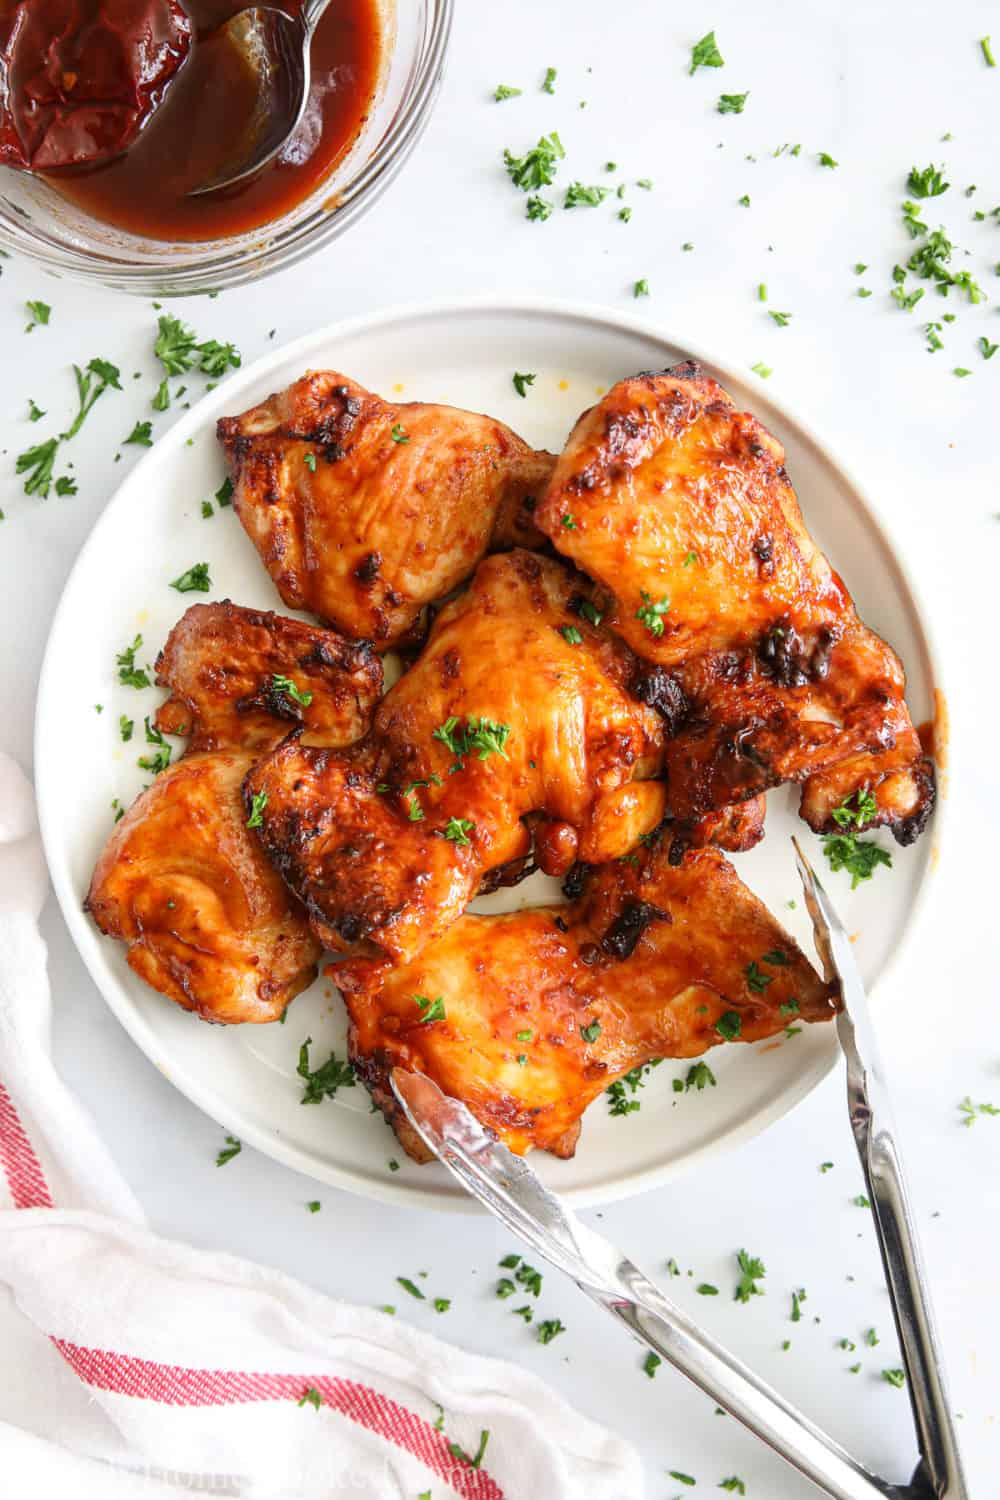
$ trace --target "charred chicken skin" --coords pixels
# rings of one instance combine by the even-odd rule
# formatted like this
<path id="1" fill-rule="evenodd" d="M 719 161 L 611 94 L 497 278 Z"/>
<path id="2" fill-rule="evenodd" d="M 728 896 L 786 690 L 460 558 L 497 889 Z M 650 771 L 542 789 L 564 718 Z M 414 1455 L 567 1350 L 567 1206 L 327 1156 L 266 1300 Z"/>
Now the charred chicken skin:
<path id="1" fill-rule="evenodd" d="M 371 639 L 382 649 L 412 631 L 424 606 L 448 593 L 472 573 L 486 551 L 542 544 L 530 513 L 552 470 L 553 456 L 530 448 L 505 425 L 488 417 L 436 404 L 387 402 L 339 373 L 314 371 L 243 415 L 220 420 L 217 433 L 227 455 L 234 484 L 233 506 L 287 606 L 316 613 L 349 637 Z"/>
<path id="2" fill-rule="evenodd" d="M 660 710 L 671 733 L 666 759 L 669 809 L 676 818 L 693 820 L 785 781 L 807 782 L 802 811 L 815 828 L 827 827 L 829 791 L 822 779 L 835 772 L 838 793 L 870 791 L 879 809 L 871 821 L 886 822 L 903 843 L 919 833 L 933 804 L 933 777 L 905 708 L 903 669 L 895 653 L 860 621 L 846 589 L 806 530 L 778 441 L 695 365 L 683 364 L 665 372 L 623 380 L 578 420 L 534 516 L 556 547 L 602 586 L 608 622 L 648 665 L 635 682 L 637 694 Z"/>
<path id="3" fill-rule="evenodd" d="M 779 1034 L 790 1022 L 821 1021 L 833 1015 L 830 993 L 795 945 L 716 850 L 688 851 L 674 864 L 667 844 L 633 863 L 617 862 L 590 873 L 579 897 L 568 905 L 487 917 L 467 914 L 423 949 L 415 961 L 393 968 L 375 960 L 348 960 L 330 970 L 344 993 L 351 1020 L 350 1051 L 353 1064 L 411 1156 L 423 1161 L 427 1154 L 399 1111 L 388 1082 L 392 1067 L 425 1072 L 519 1154 L 536 1147 L 564 1157 L 573 1155 L 584 1109 L 617 1078 L 654 1058 L 695 1058 L 725 1040 L 752 1042 Z"/>
<path id="4" fill-rule="evenodd" d="M 188 754 L 158 775 L 115 827 L 94 872 L 86 904 L 102 932 L 126 942 L 130 967 L 151 986 L 209 1021 L 264 1022 L 278 1019 L 291 999 L 315 978 L 321 950 L 299 905 L 264 855 L 242 802 L 241 784 L 258 757 L 299 724 L 304 736 L 344 747 L 366 731 L 381 690 L 381 664 L 372 651 L 327 631 L 267 613 L 225 603 L 192 606 L 173 630 L 157 661 L 157 681 L 172 691 L 154 720 L 161 732 L 189 736 Z"/>
<path id="5" fill-rule="evenodd" d="M 261 807 L 260 836 L 268 856 L 304 903 L 318 938 L 335 951 L 381 953 L 399 961 L 411 958 L 461 914 L 488 872 L 526 855 L 531 841 L 524 817 L 534 813 L 536 858 L 551 873 L 563 873 L 575 860 L 598 862 L 624 855 L 663 819 L 664 787 L 655 777 L 663 757 L 661 718 L 626 691 L 635 665 L 629 649 L 586 615 L 588 585 L 561 563 L 519 550 L 484 560 L 467 590 L 439 613 L 421 657 L 381 700 L 368 742 L 345 754 L 309 747 L 291 737 L 250 772 L 244 787 L 245 807 Z"/>

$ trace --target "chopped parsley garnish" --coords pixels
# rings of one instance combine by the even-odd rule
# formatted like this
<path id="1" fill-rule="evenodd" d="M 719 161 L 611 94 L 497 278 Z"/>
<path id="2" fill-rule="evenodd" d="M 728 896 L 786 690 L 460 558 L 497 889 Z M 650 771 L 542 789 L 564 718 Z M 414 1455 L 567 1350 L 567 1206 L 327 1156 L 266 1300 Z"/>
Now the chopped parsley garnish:
<path id="1" fill-rule="evenodd" d="M 319 1410 L 322 1404 L 322 1398 L 320 1392 L 314 1387 L 308 1387 L 296 1403 L 298 1407 L 302 1408 L 307 1404 L 311 1405 L 315 1410 Z"/>
<path id="2" fill-rule="evenodd" d="M 565 1331 L 565 1325 L 557 1318 L 544 1320 L 537 1325 L 537 1338 L 540 1343 L 547 1344 L 554 1340 L 557 1336 Z"/>
<path id="3" fill-rule="evenodd" d="M 305 1085 L 300 1104 L 317 1104 L 327 1097 L 333 1099 L 340 1087 L 354 1087 L 356 1080 L 352 1065 L 348 1060 L 340 1061 L 332 1050 L 327 1061 L 315 1069 L 311 1069 L 309 1063 L 309 1049 L 312 1044 L 312 1038 L 308 1036 L 300 1046 L 296 1072 L 304 1081 Z"/>
<path id="4" fill-rule="evenodd" d="M 972 372 L 971 370 L 965 367 L 955 367 L 952 372 L 955 377 L 962 378 L 968 377 Z"/>
<path id="5" fill-rule="evenodd" d="M 858 1194 L 851 1200 L 853 1205 L 862 1208 L 871 1208 L 871 1203 L 865 1194 Z"/>
<path id="6" fill-rule="evenodd" d="M 529 1305 L 525 1304 L 520 1307 L 512 1309 L 512 1315 L 519 1316 L 527 1323 L 531 1323 L 533 1319 L 533 1311 Z"/>
<path id="7" fill-rule="evenodd" d="M 569 209 L 581 206 L 599 206 L 610 193 L 610 189 L 604 187 L 592 185 L 585 185 L 577 180 L 568 186 L 566 190 L 563 207 Z"/>
<path id="8" fill-rule="evenodd" d="M 453 1457 L 467 1464 L 474 1469 L 480 1469 L 490 1435 L 489 1430 L 483 1429 L 480 1435 L 479 1444 L 475 1455 L 471 1456 L 467 1453 L 456 1443 L 449 1443 L 449 1451 Z"/>
<path id="9" fill-rule="evenodd" d="M 234 484 L 228 476 L 223 482 L 218 491 L 215 492 L 215 499 L 220 508 L 230 506 L 234 490 Z"/>
<path id="10" fill-rule="evenodd" d="M 320 1200 L 311 1200 L 306 1205 L 308 1210 L 312 1215 L 320 1211 L 322 1206 Z"/>
<path id="11" fill-rule="evenodd" d="M 129 435 L 122 441 L 126 444 L 132 444 L 149 447 L 153 444 L 151 420 L 137 421 Z"/>
<path id="12" fill-rule="evenodd" d="M 586 1026 L 580 1028 L 580 1034 L 584 1041 L 591 1044 L 597 1040 L 601 1033 L 601 1023 L 596 1020 L 590 1023 Z"/>
<path id="13" fill-rule="evenodd" d="M 527 387 L 534 384 L 536 377 L 535 373 L 525 373 L 515 372 L 512 377 L 512 383 L 517 394 L 522 398 L 526 398 L 527 394 Z"/>
<path id="14" fill-rule="evenodd" d="M 221 1166 L 226 1164 L 241 1152 L 241 1143 L 238 1139 L 231 1135 L 226 1135 L 226 1145 L 218 1152 L 216 1159 L 216 1165 Z"/>
<path id="15" fill-rule="evenodd" d="M 214 514 L 214 508 L 211 501 L 204 499 L 201 503 L 201 514 L 203 519 L 210 519 Z"/>
<path id="16" fill-rule="evenodd" d="M 533 1033 L 530 1029 L 516 1032 L 516 1040 L 523 1042 L 531 1041 L 533 1038 Z"/>
<path id="17" fill-rule="evenodd" d="M 990 35 L 980 39 L 980 46 L 986 65 L 991 68 L 996 67 L 996 62 L 992 51 Z"/>
<path id="18" fill-rule="evenodd" d="M 682 1472 L 672 1470 L 668 1471 L 669 1477 L 686 1486 L 693 1486 L 697 1483 L 693 1477 Z"/>
<path id="19" fill-rule="evenodd" d="M 595 627 L 599 626 L 603 618 L 603 614 L 595 607 L 591 601 L 585 599 L 581 599 L 578 606 L 579 614 Z"/>
<path id="20" fill-rule="evenodd" d="M 875 1328 L 871 1327 L 865 1333 L 864 1338 L 866 1345 L 870 1347 L 876 1347 L 880 1342 Z"/>
<path id="21" fill-rule="evenodd" d="M 977 1115 L 990 1116 L 1000 1116 L 1000 1108 L 989 1103 L 975 1104 L 969 1095 L 960 1102 L 958 1107 L 963 1116 L 962 1123 L 965 1127 L 971 1127 L 975 1122 Z"/>
<path id="22" fill-rule="evenodd" d="M 137 634 L 131 646 L 127 647 L 115 657 L 118 668 L 118 679 L 121 684 L 138 689 L 148 688 L 152 684 L 146 671 L 135 666 L 135 657 L 142 644 L 142 636 Z"/>
<path id="23" fill-rule="evenodd" d="M 132 738 L 134 727 L 134 721 L 122 714 L 119 720 L 120 735 L 123 742 L 128 743 Z"/>
<path id="24" fill-rule="evenodd" d="M 24 484 L 24 493 L 28 495 L 38 494 L 46 499 L 52 486 L 55 457 L 62 442 L 72 439 L 79 431 L 86 417 L 101 394 L 110 386 L 120 390 L 120 372 L 116 366 L 102 359 L 90 360 L 85 372 L 73 365 L 77 388 L 78 411 L 70 427 L 64 432 L 28 449 L 16 458 L 16 473 L 29 475 Z M 75 483 L 66 476 L 55 482 L 57 493 L 63 495 L 76 493 Z"/>
<path id="25" fill-rule="evenodd" d="M 856 1344 L 846 1337 L 838 1340 L 838 1347 L 848 1352 L 854 1352 L 856 1349 Z"/>
<path id="26" fill-rule="evenodd" d="M 748 1255 L 746 1251 L 741 1249 L 738 1253 L 737 1260 L 741 1275 L 734 1294 L 734 1299 L 745 1304 L 755 1295 L 763 1295 L 762 1289 L 755 1283 L 766 1276 L 764 1264 L 759 1258 Z"/>
<path id="27" fill-rule="evenodd" d="M 783 327 L 787 326 L 792 317 L 791 313 L 780 312 L 769 308 L 769 315 L 779 327 Z"/>
<path id="28" fill-rule="evenodd" d="M 838 827 L 859 829 L 869 823 L 877 812 L 877 804 L 875 799 L 867 788 L 861 788 L 854 794 L 849 794 L 832 812 L 831 816 Z M 855 806 L 851 806 L 853 796 Z"/>
<path id="29" fill-rule="evenodd" d="M 746 101 L 749 96 L 749 91 L 742 94 L 724 94 L 720 96 L 717 106 L 717 111 L 721 114 L 742 114 Z"/>
<path id="30" fill-rule="evenodd" d="M 162 733 L 151 725 L 149 717 L 144 718 L 146 743 L 159 747 L 155 755 L 146 755 L 138 758 L 137 764 L 140 768 L 148 771 L 155 775 L 166 769 L 171 759 L 171 748 L 167 743 Z"/>
<path id="31" fill-rule="evenodd" d="M 315 473 L 317 468 L 317 458 L 314 452 L 311 451 L 304 454 L 304 463 L 311 473 Z"/>
<path id="32" fill-rule="evenodd" d="M 662 1361 L 660 1357 L 651 1351 L 646 1356 L 643 1362 L 642 1368 L 647 1377 L 651 1379 L 655 1377 L 656 1370 L 661 1365 Z"/>
<path id="33" fill-rule="evenodd" d="M 37 326 L 43 326 L 49 323 L 51 307 L 42 301 L 36 300 L 30 300 L 25 303 L 31 321 L 26 325 L 25 332 L 30 332 Z"/>
<path id="34" fill-rule="evenodd" d="M 663 616 L 670 610 L 670 598 L 666 594 L 658 601 L 654 602 L 650 594 L 646 590 L 641 590 L 642 605 L 635 613 L 635 618 L 639 620 L 654 637 L 661 638 L 664 632 L 664 625 Z"/>
<path id="35" fill-rule="evenodd" d="M 851 876 L 851 890 L 856 889 L 861 882 L 870 879 L 879 865 L 892 866 L 892 858 L 890 854 L 872 841 L 859 839 L 854 833 L 826 834 L 823 839 L 823 851 L 829 862 L 831 871 L 836 872 L 844 868 Z"/>
<path id="36" fill-rule="evenodd" d="M 882 1373 L 882 1377 L 888 1384 L 897 1389 L 902 1388 L 905 1384 L 906 1378 L 904 1370 L 900 1368 L 883 1369 Z"/>
<path id="37" fill-rule="evenodd" d="M 516 1287 L 514 1282 L 511 1278 L 505 1277 L 499 1280 L 496 1287 L 496 1296 L 500 1299 L 505 1299 L 515 1293 Z"/>
<path id="38" fill-rule="evenodd" d="M 553 131 L 549 134 L 541 136 L 535 147 L 531 148 L 521 157 L 514 156 L 509 149 L 505 149 L 503 159 L 507 172 L 515 186 L 525 192 L 530 192 L 551 184 L 558 169 L 558 162 L 566 156 L 558 132 Z"/>
<path id="39" fill-rule="evenodd" d="M 718 1296 L 718 1288 L 712 1284 L 706 1283 L 700 1283 L 695 1289 L 697 1294 L 705 1296 Z"/>
<path id="40" fill-rule="evenodd" d="M 682 1085 L 683 1091 L 688 1092 L 693 1088 L 701 1092 L 708 1086 L 717 1087 L 717 1081 L 710 1067 L 704 1061 L 700 1061 L 690 1067 Z"/>
<path id="41" fill-rule="evenodd" d="M 760 361 L 751 366 L 752 371 L 757 374 L 763 379 L 769 378 L 773 373 L 773 369 Z"/>
<path id="42" fill-rule="evenodd" d="M 723 1013 L 715 1023 L 714 1028 L 725 1040 L 732 1041 L 741 1035 L 742 1023 L 740 1013 L 731 1010 Z"/>
<path id="43" fill-rule="evenodd" d="M 435 1312 L 440 1313 L 446 1312 L 450 1309 L 451 1303 L 450 1299 L 436 1296 L 433 1300 L 433 1305 Z"/>
<path id="44" fill-rule="evenodd" d="M 495 101 L 502 102 L 522 95 L 523 91 L 519 88 L 502 84 L 496 87 L 493 97 Z"/>
<path id="45" fill-rule="evenodd" d="M 740 205 L 749 208 L 751 205 L 751 200 L 748 194 L 743 194 L 738 201 Z"/>
<path id="46" fill-rule="evenodd" d="M 573 530 L 577 529 L 577 523 L 574 517 L 570 513 L 565 513 L 560 517 L 562 527 L 567 530 Z"/>
<path id="47" fill-rule="evenodd" d="M 107 388 L 121 389 L 119 369 L 108 361 L 96 357 L 88 363 L 85 371 L 74 365 L 79 407 L 73 422 L 68 430 L 59 436 L 64 440 L 71 439 L 78 433 L 90 411 Z"/>
<path id="48" fill-rule="evenodd" d="M 241 356 L 232 343 L 223 344 L 213 340 L 209 340 L 198 345 L 199 365 L 201 372 L 214 379 L 218 379 L 230 368 L 239 368 L 242 362 Z"/>
<path id="49" fill-rule="evenodd" d="M 282 674 L 274 674 L 271 679 L 271 685 L 274 690 L 283 694 L 293 701 L 304 707 L 309 707 L 313 700 L 313 692 L 300 690 L 292 679 Z"/>
<path id="50" fill-rule="evenodd" d="M 424 1013 L 421 1018 L 421 1024 L 426 1025 L 446 1018 L 446 1011 L 443 996 L 439 996 L 433 999 L 420 995 L 415 995 L 414 999 Z"/>
<path id="51" fill-rule="evenodd" d="M 738 1476 L 732 1476 L 721 1481 L 718 1487 L 724 1490 L 736 1493 L 742 1496 L 746 1496 L 746 1485 Z"/>
<path id="52" fill-rule="evenodd" d="M 565 625 L 559 628 L 559 632 L 568 644 L 576 646 L 582 643 L 583 637 L 578 628 L 572 625 Z"/>
<path id="53" fill-rule="evenodd" d="M 554 205 L 550 201 L 536 195 L 528 199 L 526 207 L 526 215 L 529 220 L 536 221 L 545 221 L 552 215 Z"/>
<path id="54" fill-rule="evenodd" d="M 924 199 L 939 196 L 949 189 L 950 184 L 944 181 L 942 171 L 929 164 L 927 167 L 921 170 L 915 167 L 911 168 L 907 181 L 907 190 L 916 198 Z"/>
<path id="55" fill-rule="evenodd" d="M 828 153 L 822 151 L 818 153 L 818 161 L 821 166 L 829 168 L 836 168 L 840 164 Z"/>
<path id="56" fill-rule="evenodd" d="M 925 334 L 928 341 L 926 346 L 927 352 L 935 352 L 945 347 L 939 335 L 942 329 L 942 323 L 930 322 L 925 325 Z"/>
<path id="57" fill-rule="evenodd" d="M 409 442 L 410 438 L 401 423 L 397 423 L 392 426 L 390 434 L 393 442 L 397 444 L 405 444 Z"/>
<path id="58" fill-rule="evenodd" d="M 191 567 L 170 583 L 170 587 L 182 593 L 191 592 L 209 592 L 211 588 L 211 583 L 208 563 L 198 563 Z"/>
<path id="59" fill-rule="evenodd" d="M 689 76 L 693 75 L 699 67 L 707 67 L 718 68 L 725 64 L 717 45 L 714 28 L 692 47 Z"/>
<path id="60" fill-rule="evenodd" d="M 554 86 L 557 75 L 557 70 L 553 67 L 547 67 L 545 75 L 541 87 L 542 91 L 552 95 L 555 91 Z"/>
<path id="61" fill-rule="evenodd" d="M 155 395 L 150 402 L 154 410 L 161 412 L 166 411 L 170 405 L 170 393 L 166 376 L 161 382 Z"/>
<path id="62" fill-rule="evenodd" d="M 635 281 L 633 288 L 633 296 L 637 298 L 650 295 L 650 290 L 647 278 L 642 278 Z"/>
<path id="63" fill-rule="evenodd" d="M 29 419 L 32 423 L 36 422 L 45 416 L 47 412 L 36 405 L 34 400 L 29 398 Z"/>
<path id="64" fill-rule="evenodd" d="M 266 791 L 253 794 L 250 814 L 246 821 L 246 828 L 257 828 L 263 825 L 262 813 L 268 802 L 268 795 Z"/>
<path id="65" fill-rule="evenodd" d="M 792 1293 L 792 1307 L 790 1321 L 797 1322 L 801 1321 L 801 1304 L 807 1300 L 807 1296 L 804 1289 L 800 1289 Z"/>
<path id="66" fill-rule="evenodd" d="M 796 999 L 792 999 L 786 1002 L 782 1002 L 779 1006 L 779 1010 L 782 1015 L 792 1015 L 800 1013 L 800 1007 L 799 1003 Z"/>
<path id="67" fill-rule="evenodd" d="M 654 1059 L 647 1063 L 636 1067 L 628 1071 L 618 1080 L 609 1086 L 605 1091 L 610 1101 L 609 1114 L 613 1116 L 624 1116 L 641 1109 L 641 1102 L 637 1099 L 627 1097 L 626 1088 L 630 1089 L 633 1095 L 644 1085 L 647 1076 L 653 1067 L 659 1063 L 662 1059 Z"/>
<path id="68" fill-rule="evenodd" d="M 819 1169 L 822 1175 L 833 1169 L 834 1165 L 833 1161 L 826 1161 L 821 1163 Z"/>
<path id="69" fill-rule="evenodd" d="M 154 353 L 161 363 L 167 376 L 176 376 L 196 367 L 210 377 L 219 378 L 229 367 L 238 368 L 242 362 L 240 355 L 233 344 L 221 344 L 214 340 L 199 342 L 193 330 L 178 319 L 168 314 L 162 314 L 158 320 L 158 334 L 154 344 Z"/>
<path id="70" fill-rule="evenodd" d="M 619 210 L 617 216 L 619 220 L 626 223 L 630 221 L 632 214 L 632 209 L 628 205 Z"/>
<path id="71" fill-rule="evenodd" d="M 747 982 L 747 986 L 752 992 L 763 994 L 769 985 L 773 982 L 774 976 L 765 974 L 760 970 L 756 961 L 751 961 L 744 972 Z"/>
<path id="72" fill-rule="evenodd" d="M 458 757 L 468 755 L 474 750 L 478 752 L 478 759 L 483 762 L 493 753 L 499 754 L 503 759 L 508 759 L 505 747 L 512 731 L 509 725 L 479 716 L 469 716 L 464 728 L 459 728 L 460 720 L 453 715 L 433 731 L 433 738 L 442 742 Z"/>
<path id="73" fill-rule="evenodd" d="M 987 360 L 992 358 L 997 351 L 1000 344 L 990 342 L 987 337 L 981 336 L 978 341 L 978 346 L 983 358 Z"/>
<path id="74" fill-rule="evenodd" d="M 468 835 L 475 827 L 475 820 L 451 817 L 442 834 L 444 838 L 460 846 L 467 846 L 471 843 Z"/>
<path id="75" fill-rule="evenodd" d="M 39 494 L 43 499 L 48 496 L 52 482 L 55 457 L 59 446 L 59 439 L 53 437 L 42 443 L 34 445 L 19 455 L 16 460 L 16 474 L 28 474 L 24 484 L 24 493 L 28 495 Z"/>

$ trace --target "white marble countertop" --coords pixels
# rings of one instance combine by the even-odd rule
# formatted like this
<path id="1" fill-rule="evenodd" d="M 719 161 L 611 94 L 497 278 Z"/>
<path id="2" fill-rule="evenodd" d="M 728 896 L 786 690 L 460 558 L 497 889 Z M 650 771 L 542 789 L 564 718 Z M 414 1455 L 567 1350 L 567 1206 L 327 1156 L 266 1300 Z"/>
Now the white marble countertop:
<path id="1" fill-rule="evenodd" d="M 461 293 L 548 294 L 632 309 L 632 282 L 648 278 L 650 318 L 739 362 L 772 365 L 771 388 L 813 424 L 879 500 L 928 607 L 942 658 L 952 734 L 932 901 L 879 999 L 878 1013 L 974 1497 L 994 1495 L 1000 1460 L 1000 1322 L 996 1269 L 1000 1208 L 1000 1118 L 961 1128 L 962 1096 L 1000 1103 L 999 948 L 991 867 L 1000 838 L 994 609 L 1000 544 L 996 443 L 1000 360 L 984 361 L 975 341 L 1000 338 L 1000 218 L 972 219 L 1000 202 L 1000 70 L 986 68 L 977 39 L 1000 25 L 996 7 L 967 0 L 951 8 L 886 0 L 852 11 L 831 3 L 672 5 L 632 0 L 613 12 L 593 0 L 543 7 L 519 0 L 502 7 L 460 6 L 446 82 L 428 133 L 402 177 L 361 224 L 306 265 L 255 286 L 175 308 L 206 336 L 237 339 L 246 360 L 323 322 L 397 302 Z M 157 1230 L 276 1264 L 326 1292 L 364 1302 L 400 1301 L 395 1275 L 420 1264 L 453 1305 L 444 1319 L 416 1302 L 399 1311 L 472 1348 L 520 1360 L 552 1381 L 583 1411 L 626 1434 L 643 1451 L 651 1500 L 672 1500 L 676 1468 L 712 1489 L 736 1473 L 752 1496 L 789 1500 L 815 1493 L 668 1369 L 647 1380 L 640 1351 L 553 1274 L 544 1301 L 569 1332 L 546 1348 L 493 1297 L 494 1265 L 510 1245 L 490 1220 L 408 1212 L 325 1189 L 247 1150 L 222 1173 L 214 1165 L 220 1128 L 175 1091 L 132 1044 L 89 981 L 52 906 L 45 917 L 55 995 L 59 1066 L 92 1111 Z M 907 1398 L 879 1376 L 899 1360 L 869 1217 L 850 1202 L 860 1188 L 839 1078 L 831 1077 L 799 1110 L 742 1150 L 665 1189 L 605 1210 L 602 1226 L 642 1264 L 660 1271 L 669 1255 L 695 1274 L 672 1287 L 704 1324 L 878 1471 L 902 1480 L 914 1459 Z M 153 378 L 151 304 L 53 281 L 25 262 L 5 261 L 0 286 L 0 507 L 3 709 L 0 746 L 30 766 L 35 683 L 51 613 L 84 536 L 140 450 L 115 448 L 147 402 L 129 393 L 97 408 L 76 444 L 77 496 L 43 502 L 22 496 L 13 457 L 36 439 L 26 403 L 70 402 L 70 364 L 100 355 Z M 889 300 L 892 266 L 910 253 L 899 215 L 909 168 L 943 162 L 951 191 L 926 205 L 927 218 L 945 223 L 992 300 L 977 306 L 929 294 L 910 315 Z M 608 158 L 656 184 L 622 225 L 608 206 L 529 225 L 499 163 L 505 144 L 519 150 L 555 127 L 569 151 L 566 177 L 598 182 Z M 743 1307 L 731 1299 L 736 1251 L 743 1246 L 766 1261 L 766 1295 Z M 727 66 L 687 76 L 688 48 L 713 25 Z M 923 324 L 955 311 L 942 352 L 926 352 Z M 25 336 L 25 300 L 50 302 L 51 324 Z M 762 279 L 792 323 L 777 328 L 755 296 Z M 743 115 L 718 115 L 718 94 L 751 90 Z M 809 1290 L 801 1322 L 790 1324 L 791 1291 Z M 489 98 L 499 81 L 525 89 L 502 106 Z M 559 68 L 555 96 L 538 91 L 547 65 Z M 718 1283 L 723 1296 L 695 1298 L 698 1280 Z M 866 1348 L 862 1333 L 874 1324 L 882 1343 Z M 772 152 L 801 141 L 800 156 Z"/>

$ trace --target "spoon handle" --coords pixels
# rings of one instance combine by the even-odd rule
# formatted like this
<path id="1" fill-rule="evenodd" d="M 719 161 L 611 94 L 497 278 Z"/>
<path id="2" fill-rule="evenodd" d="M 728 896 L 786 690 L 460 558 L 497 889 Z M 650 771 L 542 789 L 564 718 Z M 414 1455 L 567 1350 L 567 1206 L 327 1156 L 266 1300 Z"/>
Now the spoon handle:
<path id="1" fill-rule="evenodd" d="M 328 7 L 330 0 L 304 0 L 300 12 L 300 18 L 307 36 L 311 37 Z"/>

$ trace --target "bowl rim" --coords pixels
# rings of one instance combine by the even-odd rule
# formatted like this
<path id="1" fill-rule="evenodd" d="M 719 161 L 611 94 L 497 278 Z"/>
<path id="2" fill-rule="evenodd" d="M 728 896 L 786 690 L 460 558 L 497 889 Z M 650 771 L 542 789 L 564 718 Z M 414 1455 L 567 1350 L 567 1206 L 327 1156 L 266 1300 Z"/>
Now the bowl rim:
<path id="1" fill-rule="evenodd" d="M 0 218 L 0 246 L 32 259 L 50 272 L 136 294 L 172 297 L 214 293 L 239 286 L 293 266 L 344 233 L 388 188 L 424 133 L 442 83 L 456 0 L 424 0 L 425 19 L 404 94 L 378 143 L 346 184 L 329 194 L 338 200 L 334 211 L 318 204 L 306 217 L 280 231 L 268 242 L 271 226 L 265 224 L 245 236 L 247 243 L 234 252 L 232 240 L 200 242 L 209 247 L 185 261 L 143 264 L 116 259 L 97 250 L 65 246 L 52 240 L 45 229 L 19 232 L 18 227 Z"/>
<path id="2" fill-rule="evenodd" d="M 77 953 L 104 1002 L 147 1058 L 194 1105 L 258 1151 L 304 1175 L 350 1193 L 419 1210 L 483 1212 L 468 1196 L 391 1177 L 372 1179 L 338 1165 L 317 1162 L 309 1152 L 235 1110 L 168 1054 L 141 1014 L 105 986 L 96 957 L 76 940 L 84 918 L 61 851 L 60 831 L 40 786 L 37 815 L 52 888 Z M 418 321 L 480 314 L 557 316 L 630 331 L 666 344 L 702 364 L 724 382 L 747 384 L 746 368 L 657 319 L 605 305 L 550 297 L 487 294 L 400 303 L 326 324 L 264 354 L 239 373 L 244 382 L 259 379 L 294 357 L 307 366 L 316 348 L 400 321 Z M 680 1159 L 651 1167 L 625 1168 L 611 1180 L 563 1190 L 563 1195 L 576 1209 L 604 1205 L 657 1189 L 721 1153 L 755 1139 L 802 1103 L 839 1063 L 842 1049 L 836 1041 L 801 1069 L 799 1076 L 753 1115 L 708 1137 Z M 942 657 L 931 623 L 935 619 L 903 558 L 879 504 L 806 418 L 799 415 L 795 403 L 761 390 L 756 405 L 770 426 L 785 423 L 844 481 L 883 545 L 916 621 L 931 700 L 936 703 L 945 690 Z M 123 486 L 140 484 L 144 467 L 157 461 L 157 453 L 146 454 L 109 499 L 79 551 L 54 611 L 38 677 L 34 734 L 34 766 L 44 768 L 50 758 L 41 741 L 47 730 L 46 708 L 58 695 L 49 689 L 49 679 L 58 675 L 55 640 L 75 579 L 106 520 L 108 508 Z M 897 967 L 929 900 L 946 822 L 947 778 L 939 776 L 936 806 L 928 833 L 935 841 L 900 927 L 898 939 L 869 992 L 884 984 Z M 201 407 L 219 398 L 212 392 L 183 415 L 162 441 L 178 448 L 198 428 Z"/>

